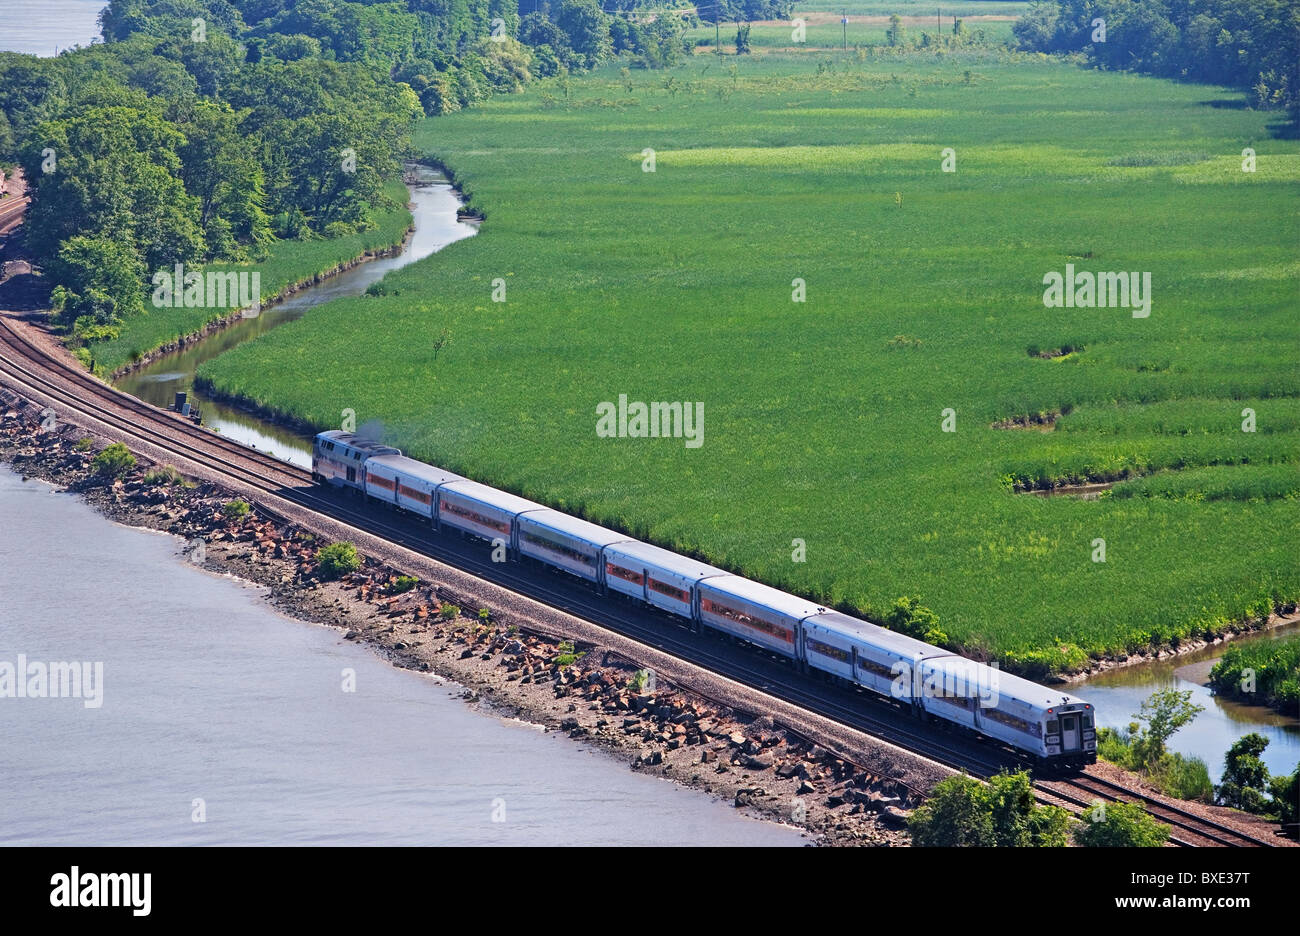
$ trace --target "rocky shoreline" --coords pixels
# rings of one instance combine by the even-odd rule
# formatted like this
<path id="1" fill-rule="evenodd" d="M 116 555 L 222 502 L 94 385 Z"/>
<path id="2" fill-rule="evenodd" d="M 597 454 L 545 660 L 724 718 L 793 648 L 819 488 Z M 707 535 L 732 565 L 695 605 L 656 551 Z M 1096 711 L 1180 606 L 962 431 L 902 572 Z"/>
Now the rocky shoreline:
<path id="1" fill-rule="evenodd" d="M 464 686 L 464 699 L 500 715 L 538 723 L 628 762 L 632 769 L 653 774 L 724 799 L 758 817 L 799 827 L 821 845 L 907 845 L 906 820 L 928 791 L 862 768 L 840 753 L 764 716 L 755 716 L 659 678 L 615 650 L 545 632 L 437 582 L 400 580 L 401 570 L 367 557 L 359 570 L 332 582 L 323 579 L 315 554 L 326 542 L 298 525 L 253 509 L 244 517 L 230 520 L 223 509 L 236 495 L 211 482 L 193 483 L 155 471 L 145 458 L 117 479 L 99 474 L 91 463 L 107 441 L 69 423 L 42 432 L 38 407 L 7 390 L 0 390 L 0 459 L 26 478 L 39 478 L 77 495 L 114 521 L 182 536 L 189 561 L 211 572 L 230 575 L 267 587 L 270 603 L 291 617 L 339 629 L 344 639 L 365 644 L 397 666 L 438 675 Z M 931 784 L 947 774 L 937 769 Z"/>

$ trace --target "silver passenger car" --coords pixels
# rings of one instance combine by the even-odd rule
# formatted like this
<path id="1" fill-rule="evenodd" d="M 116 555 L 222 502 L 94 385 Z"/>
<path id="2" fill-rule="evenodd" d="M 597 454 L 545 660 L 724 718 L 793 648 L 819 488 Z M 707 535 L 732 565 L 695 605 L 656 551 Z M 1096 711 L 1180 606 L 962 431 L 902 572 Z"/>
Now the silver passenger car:
<path id="1" fill-rule="evenodd" d="M 697 586 L 699 597 L 699 619 L 702 624 L 782 654 L 793 659 L 798 659 L 800 623 L 806 618 L 827 611 L 823 607 L 774 588 L 734 575 L 702 579 Z"/>
<path id="2" fill-rule="evenodd" d="M 450 482 L 440 487 L 437 520 L 438 526 L 449 526 L 480 537 L 489 541 L 502 540 L 511 553 L 516 553 L 518 546 L 516 517 L 530 511 L 547 509 L 540 504 L 473 481 L 465 480 Z"/>
<path id="3" fill-rule="evenodd" d="M 449 482 L 467 480 L 458 474 L 400 455 L 377 455 L 366 460 L 366 492 L 370 497 L 424 517 L 436 524 L 438 505 L 437 491 L 440 486 Z"/>
<path id="4" fill-rule="evenodd" d="M 521 514 L 518 518 L 518 550 L 521 555 L 529 556 L 593 582 L 600 582 L 602 573 L 602 551 L 611 544 L 630 541 L 630 537 L 551 509 L 542 509 Z"/>
<path id="5" fill-rule="evenodd" d="M 628 541 L 607 546 L 604 555 L 604 583 L 609 590 L 635 597 L 652 605 L 693 621 L 697 616 L 695 584 L 710 577 L 728 575 L 725 571 L 657 546 L 637 541 Z"/>

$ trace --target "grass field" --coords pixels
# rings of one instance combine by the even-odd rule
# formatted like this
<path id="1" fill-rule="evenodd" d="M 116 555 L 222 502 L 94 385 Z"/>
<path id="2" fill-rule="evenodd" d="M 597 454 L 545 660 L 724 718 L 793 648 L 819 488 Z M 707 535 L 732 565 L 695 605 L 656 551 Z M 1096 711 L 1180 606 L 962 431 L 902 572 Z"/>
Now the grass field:
<path id="1" fill-rule="evenodd" d="M 851 51 L 858 47 L 887 45 L 888 16 L 900 15 L 907 36 L 919 43 L 923 34 L 951 36 L 954 16 L 961 18 L 969 38 L 990 42 L 1008 42 L 1012 36 L 1012 18 L 1021 16 L 1030 6 L 1028 2 L 967 0 L 961 2 L 927 4 L 914 0 L 861 0 L 838 5 L 813 0 L 797 4 L 789 22 L 752 24 L 750 42 L 755 53 L 806 48 L 838 49 L 845 45 Z M 688 38 L 711 45 L 719 38 L 724 52 L 734 52 L 737 23 L 722 22 L 717 29 L 709 23 L 687 32 Z M 803 40 L 795 39 L 794 19 L 803 19 Z M 847 15 L 849 23 L 841 25 L 841 15 Z M 993 20 L 980 17 L 1000 17 Z"/>
<path id="2" fill-rule="evenodd" d="M 875 59 L 810 52 L 693 62 L 668 74 L 606 70 L 564 86 L 553 83 L 421 126 L 416 143 L 451 167 L 486 219 L 481 233 L 385 279 L 387 295 L 337 301 L 203 366 L 202 374 L 227 390 L 334 427 L 345 407 L 386 424 L 389 440 L 426 459 L 824 601 L 873 614 L 903 595 L 920 595 L 956 647 L 1035 673 L 1220 628 L 1300 596 L 1299 336 L 1300 144 L 1270 137 L 1272 115 L 1244 109 L 1231 92 L 993 53 Z M 703 401 L 705 441 L 597 437 L 596 406 L 623 394 L 633 401 Z M 1045 308 L 1043 276 L 1066 269 L 1151 273 L 1151 315 L 1136 319 L 1127 308 Z M 1098 501 L 1014 493 L 1015 484 L 1144 475 Z M 1064 411 L 1053 430 L 991 428 L 1008 417 Z M 1245 146 L 1258 151 L 1257 172 L 1240 170 Z M 945 147 L 955 149 L 956 172 L 940 171 Z M 794 279 L 806 281 L 806 302 L 792 302 Z M 493 302 L 494 279 L 506 283 L 506 302 Z M 806 562 L 793 561 L 794 539 L 806 542 Z M 446 329 L 453 340 L 437 355 L 432 343 Z M 642 171 L 645 149 L 655 150 L 655 172 Z M 1257 431 L 1241 431 L 1249 407 Z"/>
<path id="3" fill-rule="evenodd" d="M 288 287 L 348 262 L 370 251 L 382 250 L 400 242 L 411 223 L 410 212 L 406 209 L 407 191 L 399 181 L 389 184 L 387 195 L 397 201 L 398 208 L 378 214 L 373 230 L 345 237 L 304 241 L 288 240 L 276 242 L 266 260 L 246 265 L 214 264 L 209 269 L 216 271 L 260 271 L 262 299 L 266 302 Z M 193 308 L 154 308 L 146 295 L 146 314 L 129 318 L 124 324 L 118 339 L 93 344 L 92 348 L 97 372 L 110 373 L 140 356 L 184 336 L 199 331 L 211 321 L 231 314 L 231 309 Z"/>

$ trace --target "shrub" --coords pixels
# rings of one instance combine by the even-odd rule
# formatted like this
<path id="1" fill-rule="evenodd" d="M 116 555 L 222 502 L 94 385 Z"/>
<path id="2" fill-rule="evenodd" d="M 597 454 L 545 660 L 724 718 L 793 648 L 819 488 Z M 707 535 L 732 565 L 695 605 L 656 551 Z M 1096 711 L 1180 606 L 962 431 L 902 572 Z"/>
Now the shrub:
<path id="1" fill-rule="evenodd" d="M 403 594 L 413 589 L 417 585 L 419 580 L 415 577 L 404 575 L 399 575 L 389 586 L 390 594 Z"/>
<path id="2" fill-rule="evenodd" d="M 92 448 L 94 443 L 92 438 L 88 437 L 82 437 L 77 442 L 75 446 L 76 450 L 80 452 L 84 452 L 88 451 Z"/>
<path id="3" fill-rule="evenodd" d="M 322 578 L 328 581 L 337 579 L 346 574 L 357 571 L 361 565 L 361 559 L 356 549 L 352 544 L 344 542 L 336 542 L 321 548 L 317 553 L 317 559 L 320 573 Z"/>
<path id="4" fill-rule="evenodd" d="M 160 468 L 151 470 L 146 473 L 143 480 L 146 485 L 155 486 L 163 486 L 178 483 L 183 483 L 184 479 L 173 466 L 165 466 Z"/>
<path id="5" fill-rule="evenodd" d="M 446 604 L 441 606 L 439 613 L 444 621 L 451 621 L 457 618 L 460 613 L 460 607 L 450 604 Z"/>
<path id="6" fill-rule="evenodd" d="M 1037 806 L 1028 772 L 996 774 L 986 785 L 965 775 L 947 778 L 936 785 L 930 799 L 915 811 L 908 822 L 914 845 L 924 847 L 978 846 L 983 847 L 1060 847 L 1066 845 L 1069 814 L 1059 806 Z"/>
<path id="7" fill-rule="evenodd" d="M 1074 836 L 1076 843 L 1086 847 L 1159 847 L 1164 845 L 1169 837 L 1170 827 L 1158 822 L 1146 813 L 1142 806 L 1136 803 L 1114 802 L 1106 804 L 1091 814 L 1088 820 L 1075 827 Z"/>
<path id="8" fill-rule="evenodd" d="M 235 499 L 225 504 L 222 509 L 223 514 L 228 521 L 237 522 L 241 521 L 249 515 L 251 508 L 249 504 L 241 499 Z"/>
<path id="9" fill-rule="evenodd" d="M 118 477 L 128 471 L 135 466 L 136 460 L 123 443 L 114 443 L 108 446 L 95 457 L 92 463 L 94 467 L 100 474 L 112 477 Z"/>

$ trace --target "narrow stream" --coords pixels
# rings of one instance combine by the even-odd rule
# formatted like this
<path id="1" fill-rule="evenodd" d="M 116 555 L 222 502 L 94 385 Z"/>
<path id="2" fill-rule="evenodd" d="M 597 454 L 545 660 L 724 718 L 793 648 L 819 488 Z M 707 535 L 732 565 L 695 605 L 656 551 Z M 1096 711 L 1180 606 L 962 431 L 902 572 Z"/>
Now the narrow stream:
<path id="1" fill-rule="evenodd" d="M 311 447 L 309 438 L 232 407 L 212 400 L 193 388 L 195 372 L 202 363 L 303 314 L 315 306 L 334 299 L 359 295 L 387 274 L 478 232 L 475 225 L 457 220 L 457 211 L 463 203 L 444 175 L 429 166 L 413 165 L 416 180 L 410 187 L 414 231 L 401 255 L 367 262 L 297 292 L 283 302 L 264 309 L 260 315 L 236 323 L 117 380 L 116 387 L 146 401 L 165 408 L 173 403 L 176 391 L 187 391 L 190 400 L 201 406 L 204 424 L 227 436 L 300 466 L 310 467 Z"/>

